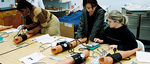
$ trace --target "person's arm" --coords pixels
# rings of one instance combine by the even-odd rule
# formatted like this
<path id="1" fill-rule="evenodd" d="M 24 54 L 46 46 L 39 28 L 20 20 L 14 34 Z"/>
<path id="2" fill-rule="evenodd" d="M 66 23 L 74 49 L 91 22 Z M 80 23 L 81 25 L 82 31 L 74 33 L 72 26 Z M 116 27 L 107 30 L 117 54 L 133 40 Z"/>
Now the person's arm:
<path id="1" fill-rule="evenodd" d="M 127 44 L 119 44 L 117 48 L 120 50 L 130 50 L 136 48 L 137 48 L 137 43 L 135 39 L 131 38 L 129 39 L 125 39 L 127 40 L 126 43 Z"/>
<path id="2" fill-rule="evenodd" d="M 113 54 L 112 55 L 110 54 L 105 57 L 100 57 L 99 60 L 99 64 L 113 64 L 122 60 L 123 59 L 124 59 L 136 53 L 136 51 L 140 51 L 142 48 L 141 46 L 140 48 L 136 48 L 132 50 L 122 52 Z"/>
<path id="3" fill-rule="evenodd" d="M 0 27 L 0 31 L 11 28 L 14 26 L 3 26 L 5 27 Z"/>
<path id="4" fill-rule="evenodd" d="M 17 44 L 29 38 L 38 33 L 39 32 L 35 32 L 31 34 L 26 33 L 28 34 L 23 34 L 16 37 L 15 37 L 13 41 L 15 41 L 13 42 Z"/>
<path id="5" fill-rule="evenodd" d="M 33 29 L 27 32 L 28 33 L 33 33 L 38 31 L 42 28 L 47 26 L 47 21 L 43 14 L 44 13 L 40 13 L 35 17 L 37 17 L 39 22 L 40 22 L 40 25 L 39 25 Z M 36 25 L 37 25 L 37 24 L 36 23 Z"/>
<path id="6" fill-rule="evenodd" d="M 27 25 L 30 27 L 28 28 L 32 28 L 38 25 L 37 23 L 33 22 L 34 23 Z"/>
<path id="7" fill-rule="evenodd" d="M 79 38 L 83 38 L 83 34 L 85 25 L 84 18 L 85 9 L 83 9 L 82 12 L 80 20 L 80 23 L 77 30 L 77 34 L 75 38 L 78 39 Z"/>
<path id="8" fill-rule="evenodd" d="M 40 23 L 39 27 L 42 28 L 47 26 L 47 20 L 44 15 L 43 13 L 39 13 L 37 16 L 37 17 L 40 22 Z"/>
<path id="9" fill-rule="evenodd" d="M 94 42 L 100 43 L 104 43 L 102 42 L 104 41 L 98 38 L 94 38 Z"/>
<path id="10" fill-rule="evenodd" d="M 94 24 L 90 35 L 88 39 L 92 41 L 93 41 L 96 35 L 98 35 L 98 31 L 99 32 L 104 29 L 103 25 L 104 21 L 105 10 L 102 9 L 98 11 L 99 14 L 97 19 L 96 20 Z"/>
<path id="11" fill-rule="evenodd" d="M 136 48 L 137 48 L 137 43 L 134 35 L 130 32 L 126 31 L 125 33 L 127 34 L 124 34 L 124 41 L 123 39 L 124 43 L 125 44 L 119 44 L 118 47 L 119 50 L 130 50 Z"/>

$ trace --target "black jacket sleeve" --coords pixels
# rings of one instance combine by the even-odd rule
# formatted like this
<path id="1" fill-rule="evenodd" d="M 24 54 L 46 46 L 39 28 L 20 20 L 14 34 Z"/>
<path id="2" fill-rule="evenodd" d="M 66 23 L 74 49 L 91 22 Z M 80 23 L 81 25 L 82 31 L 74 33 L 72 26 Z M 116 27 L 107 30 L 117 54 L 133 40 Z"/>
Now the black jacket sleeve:
<path id="1" fill-rule="evenodd" d="M 86 10 L 84 9 L 83 8 L 80 20 L 80 23 L 77 30 L 77 34 L 75 38 L 78 39 L 79 38 L 83 38 L 83 35 L 85 24 L 84 18 L 85 20 L 84 16 L 85 18 L 84 14 Z"/>

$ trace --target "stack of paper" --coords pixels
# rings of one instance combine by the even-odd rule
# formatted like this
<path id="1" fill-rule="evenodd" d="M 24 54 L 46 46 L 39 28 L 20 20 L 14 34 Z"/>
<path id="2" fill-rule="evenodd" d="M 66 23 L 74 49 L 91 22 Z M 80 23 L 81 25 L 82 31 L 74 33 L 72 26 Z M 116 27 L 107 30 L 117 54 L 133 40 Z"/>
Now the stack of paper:
<path id="1" fill-rule="evenodd" d="M 36 62 L 46 57 L 47 56 L 43 56 L 42 54 L 36 52 L 32 54 L 27 56 L 20 59 L 18 60 L 25 63 L 26 64 L 31 64 Z"/>
<path id="2" fill-rule="evenodd" d="M 59 38 L 54 37 L 50 37 L 49 34 L 46 34 L 44 35 L 30 39 L 31 40 L 39 42 L 44 44 L 45 43 L 50 43 L 58 39 Z"/>
<path id="3" fill-rule="evenodd" d="M 150 58 L 149 60 L 150 56 L 150 53 L 148 52 L 136 51 L 136 57 L 139 63 L 140 62 L 149 62 L 150 64 Z"/>
<path id="4" fill-rule="evenodd" d="M 54 43 L 55 41 L 55 43 L 63 41 L 65 41 L 69 42 L 75 39 L 63 37 L 59 38 L 57 37 L 49 36 L 49 34 L 46 34 L 44 35 L 30 39 L 31 40 L 39 42 L 44 44 L 47 43 Z"/>

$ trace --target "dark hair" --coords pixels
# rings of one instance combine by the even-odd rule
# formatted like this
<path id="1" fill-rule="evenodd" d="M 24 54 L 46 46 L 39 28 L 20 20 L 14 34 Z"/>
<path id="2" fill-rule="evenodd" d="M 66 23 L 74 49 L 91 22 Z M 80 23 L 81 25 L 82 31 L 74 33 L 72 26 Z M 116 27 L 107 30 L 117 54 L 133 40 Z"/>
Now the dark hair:
<path id="1" fill-rule="evenodd" d="M 33 5 L 27 1 L 25 0 L 20 0 L 17 5 L 17 10 L 21 11 L 21 9 L 28 8 L 31 10 L 33 9 Z"/>
<path id="2" fill-rule="evenodd" d="M 83 0 L 83 7 L 87 6 L 85 5 L 89 3 L 90 5 L 91 3 L 92 8 L 96 6 L 99 6 L 97 2 L 97 0 Z"/>

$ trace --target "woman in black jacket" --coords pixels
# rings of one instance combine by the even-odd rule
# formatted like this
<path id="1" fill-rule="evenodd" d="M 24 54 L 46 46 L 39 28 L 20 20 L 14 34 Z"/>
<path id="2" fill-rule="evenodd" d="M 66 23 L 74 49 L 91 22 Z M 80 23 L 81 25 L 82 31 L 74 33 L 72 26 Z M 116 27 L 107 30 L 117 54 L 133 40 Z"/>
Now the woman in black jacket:
<path id="1" fill-rule="evenodd" d="M 104 22 L 105 10 L 101 8 L 98 4 L 96 0 L 83 0 L 83 5 L 84 9 L 82 10 L 82 14 L 80 19 L 80 23 L 78 27 L 77 32 L 76 38 L 79 39 L 83 39 L 81 38 L 87 37 L 88 39 L 88 44 L 92 43 L 94 39 L 95 38 L 97 37 L 102 38 L 102 37 L 104 30 Z M 100 36 L 97 36 L 98 35 Z"/>
<path id="2" fill-rule="evenodd" d="M 115 10 L 111 11 L 109 14 L 108 12 L 107 18 L 108 22 L 107 22 L 109 26 L 109 28 L 108 26 L 104 32 L 103 40 L 97 39 L 95 38 L 94 40 L 95 42 L 104 43 L 110 44 L 109 48 L 116 48 L 120 50 L 131 50 L 135 48 L 137 48 L 137 43 L 135 37 L 131 31 L 127 28 L 128 21 L 127 17 L 122 15 L 119 11 Z"/>

